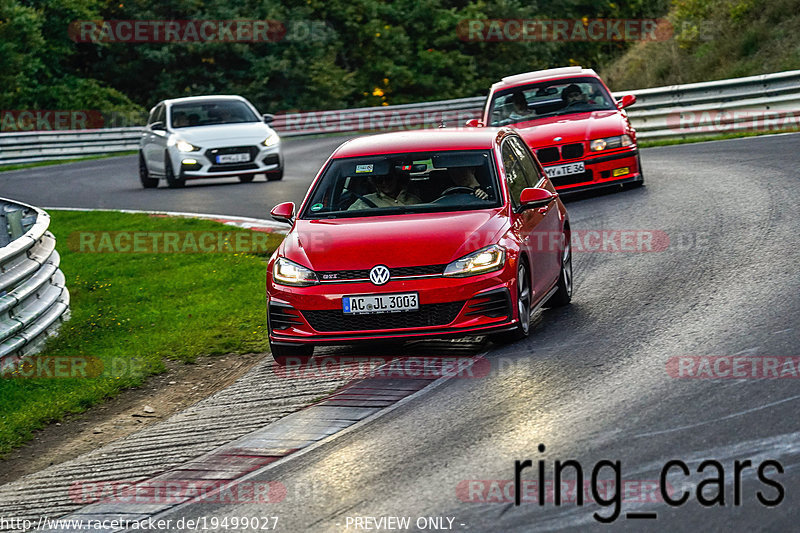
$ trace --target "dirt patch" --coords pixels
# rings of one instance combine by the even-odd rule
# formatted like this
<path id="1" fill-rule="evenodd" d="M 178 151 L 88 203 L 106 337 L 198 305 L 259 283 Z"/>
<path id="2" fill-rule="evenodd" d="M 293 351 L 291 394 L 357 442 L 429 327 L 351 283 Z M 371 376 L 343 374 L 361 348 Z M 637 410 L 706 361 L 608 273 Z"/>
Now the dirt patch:
<path id="1" fill-rule="evenodd" d="M 61 421 L 36 432 L 33 440 L 0 460 L 0 484 L 4 484 L 26 475 L 69 460 L 140 430 L 145 427 L 168 417 L 230 385 L 267 355 L 261 354 L 229 355 L 222 356 L 199 357 L 194 365 L 166 360 L 167 372 L 148 378 L 141 387 L 124 391 L 114 398 L 93 407 L 80 415 L 70 415 Z"/>

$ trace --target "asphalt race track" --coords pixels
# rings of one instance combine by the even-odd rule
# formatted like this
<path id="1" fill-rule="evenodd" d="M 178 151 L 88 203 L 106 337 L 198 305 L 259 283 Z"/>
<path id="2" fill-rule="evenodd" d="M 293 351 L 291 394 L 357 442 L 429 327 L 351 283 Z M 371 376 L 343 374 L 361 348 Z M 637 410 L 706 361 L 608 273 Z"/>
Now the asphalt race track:
<path id="1" fill-rule="evenodd" d="M 697 379 L 673 377 L 675 359 L 696 356 L 800 357 L 800 273 L 800 172 L 800 133 L 646 149 L 641 152 L 647 183 L 645 188 L 585 197 L 567 203 L 574 233 L 606 232 L 611 251 L 574 250 L 576 292 L 571 306 L 539 314 L 529 340 L 505 347 L 488 347 L 491 372 L 480 378 L 454 378 L 426 390 L 377 419 L 255 473 L 251 480 L 280 481 L 288 488 L 285 501 L 269 505 L 201 503 L 176 508 L 161 518 L 279 516 L 277 531 L 355 531 L 355 517 L 411 517 L 412 531 L 418 517 L 452 518 L 452 530 L 477 532 L 609 529 L 592 516 L 612 516 L 614 505 L 525 501 L 518 507 L 499 487 L 514 479 L 515 460 L 533 460 L 521 479 L 537 480 L 537 461 L 544 460 L 545 480 L 553 480 L 554 461 L 578 460 L 587 484 L 600 460 L 617 461 L 627 491 L 612 530 L 725 531 L 796 531 L 800 515 L 800 380 L 783 366 L 783 378 Z M 271 206 L 285 200 L 299 201 L 318 168 L 341 138 L 292 140 L 285 144 L 287 172 L 283 182 L 240 184 L 235 180 L 197 182 L 182 190 L 143 190 L 138 183 L 135 156 L 0 173 L 0 195 L 43 206 L 95 207 L 186 211 L 264 217 Z M 641 488 L 658 481 L 663 466 L 672 459 L 686 462 L 690 475 L 674 467 L 667 477 L 675 498 L 688 494 L 686 503 L 673 508 Z M 623 230 L 669 237 L 651 250 L 613 251 L 616 236 L 607 232 Z M 725 505 L 702 506 L 698 500 L 721 494 Z M 778 462 L 783 474 L 773 464 L 761 473 L 774 484 L 759 480 L 758 466 Z M 737 476 L 733 467 L 736 460 L 752 462 Z M 716 460 L 722 468 L 711 466 L 696 472 L 704 460 Z M 783 501 L 769 508 L 758 501 L 776 502 L 782 489 Z M 600 480 L 613 477 L 611 469 L 600 471 Z M 700 481 L 721 477 L 720 486 Z M 629 513 L 656 513 L 654 518 Z"/>
<path id="2" fill-rule="evenodd" d="M 292 200 L 296 202 L 302 199 L 316 173 L 327 158 L 347 137 L 290 140 L 284 145 L 285 162 L 285 176 L 281 182 L 266 182 L 262 175 L 249 184 L 241 184 L 236 177 L 189 181 L 184 189 L 169 189 L 163 180 L 158 189 L 143 189 L 139 181 L 137 155 L 87 161 L 58 166 L 47 166 L 0 173 L 0 194 L 43 207 L 71 207 L 131 209 L 237 215 L 258 218 L 269 218 L 269 210 L 277 203 Z"/>

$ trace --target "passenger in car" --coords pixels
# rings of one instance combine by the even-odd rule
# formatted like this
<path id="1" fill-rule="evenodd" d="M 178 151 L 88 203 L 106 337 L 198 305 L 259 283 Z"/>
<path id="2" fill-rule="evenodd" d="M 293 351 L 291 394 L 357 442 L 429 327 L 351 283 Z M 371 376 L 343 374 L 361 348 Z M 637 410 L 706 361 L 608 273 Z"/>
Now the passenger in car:
<path id="1" fill-rule="evenodd" d="M 527 100 L 522 92 L 516 92 L 511 95 L 512 109 L 509 117 L 511 120 L 518 121 L 530 117 L 531 111 L 528 106 Z"/>
<path id="2" fill-rule="evenodd" d="M 375 188 L 376 192 L 364 196 L 355 201 L 347 210 L 355 210 L 371 208 L 389 207 L 420 204 L 422 201 L 418 196 L 408 191 L 408 185 L 410 180 L 407 174 L 399 174 L 391 170 L 387 175 L 372 176 L 371 181 Z"/>

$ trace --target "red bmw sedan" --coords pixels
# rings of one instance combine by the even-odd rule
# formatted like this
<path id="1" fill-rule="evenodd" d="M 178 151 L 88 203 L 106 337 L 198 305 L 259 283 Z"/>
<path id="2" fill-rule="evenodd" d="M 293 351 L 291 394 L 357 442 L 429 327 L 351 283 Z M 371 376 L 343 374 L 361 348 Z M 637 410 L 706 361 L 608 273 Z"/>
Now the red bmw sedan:
<path id="1" fill-rule="evenodd" d="M 362 341 L 489 334 L 496 342 L 511 342 L 528 336 L 531 313 L 542 306 L 567 305 L 573 292 L 569 218 L 566 210 L 542 168 L 519 135 L 509 128 L 479 128 L 464 130 L 434 130 L 389 133 L 353 139 L 338 147 L 319 172 L 298 210 L 292 202 L 277 204 L 270 215 L 293 226 L 270 260 L 266 279 L 269 337 L 273 356 L 280 364 L 288 356 L 310 358 L 316 345 L 347 344 Z"/>
<path id="2" fill-rule="evenodd" d="M 635 95 L 625 95 L 618 103 L 599 76 L 592 70 L 579 67 L 565 67 L 521 74 L 504 78 L 492 86 L 484 108 L 482 121 L 472 120 L 467 125 L 510 126 L 516 128 L 534 152 L 558 192 L 565 193 L 594 188 L 624 185 L 628 187 L 641 186 L 644 181 L 636 139 L 636 132 L 629 122 L 625 109 L 636 102 Z"/>

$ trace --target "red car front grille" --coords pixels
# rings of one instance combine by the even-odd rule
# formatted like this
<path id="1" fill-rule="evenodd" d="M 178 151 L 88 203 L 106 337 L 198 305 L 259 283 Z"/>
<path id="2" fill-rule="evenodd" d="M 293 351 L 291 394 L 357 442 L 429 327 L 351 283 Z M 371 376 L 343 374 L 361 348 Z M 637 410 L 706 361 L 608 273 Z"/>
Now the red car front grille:
<path id="1" fill-rule="evenodd" d="M 457 317 L 465 302 L 464 301 L 421 305 L 419 310 L 406 312 L 354 315 L 346 315 L 340 310 L 326 310 L 302 311 L 303 315 L 315 331 L 326 332 L 380 330 L 414 328 L 430 326 L 443 326 L 449 324 Z"/>
<path id="2" fill-rule="evenodd" d="M 584 147 L 582 143 L 573 143 L 560 146 L 541 148 L 536 151 L 537 159 L 543 164 L 554 162 L 561 160 L 580 159 L 584 154 Z"/>
<path id="3" fill-rule="evenodd" d="M 561 154 L 563 159 L 574 159 L 581 158 L 584 153 L 584 149 L 583 144 L 579 143 L 574 144 L 570 144 L 562 146 L 561 150 Z"/>
<path id="4" fill-rule="evenodd" d="M 559 151 L 557 147 L 549 147 L 537 150 L 536 154 L 539 161 L 543 164 L 551 162 L 558 161 L 560 157 Z"/>
<path id="5" fill-rule="evenodd" d="M 427 265 L 423 266 L 405 267 L 390 268 L 390 279 L 397 278 L 419 276 L 433 276 L 442 274 L 446 265 Z M 362 280 L 369 280 L 369 269 L 362 270 L 320 271 L 316 272 L 320 280 L 324 282 Z"/>

